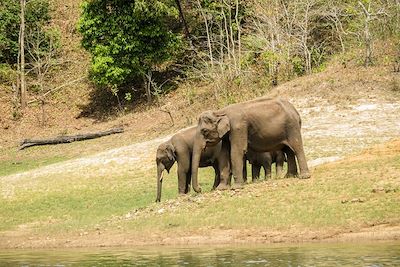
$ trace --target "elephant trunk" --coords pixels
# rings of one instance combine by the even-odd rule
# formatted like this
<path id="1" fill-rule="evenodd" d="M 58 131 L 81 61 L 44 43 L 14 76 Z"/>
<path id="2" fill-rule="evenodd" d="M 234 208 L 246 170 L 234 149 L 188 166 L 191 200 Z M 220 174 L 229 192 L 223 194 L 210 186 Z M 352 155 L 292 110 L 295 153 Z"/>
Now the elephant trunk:
<path id="1" fill-rule="evenodd" d="M 160 202 L 161 200 L 162 183 L 164 171 L 165 168 L 163 164 L 159 163 L 157 167 L 157 195 L 156 202 Z"/>
<path id="2" fill-rule="evenodd" d="M 202 150 L 204 149 L 206 144 L 204 138 L 200 135 L 196 135 L 196 138 L 194 144 L 192 155 L 192 168 L 191 172 L 192 180 L 192 185 L 195 192 L 199 193 L 201 192 L 201 188 L 199 187 L 198 180 L 198 169 L 199 167 Z"/>

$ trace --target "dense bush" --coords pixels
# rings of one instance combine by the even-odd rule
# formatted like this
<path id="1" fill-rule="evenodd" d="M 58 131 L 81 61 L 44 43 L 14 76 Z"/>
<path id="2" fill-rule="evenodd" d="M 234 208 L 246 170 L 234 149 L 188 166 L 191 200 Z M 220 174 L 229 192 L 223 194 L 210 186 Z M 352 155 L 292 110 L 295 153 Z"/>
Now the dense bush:
<path id="1" fill-rule="evenodd" d="M 92 54 L 91 77 L 98 85 L 114 88 L 125 84 L 135 79 L 140 78 L 155 66 L 173 58 L 175 53 L 180 48 L 180 35 L 172 31 L 170 25 L 171 21 L 177 22 L 179 14 L 177 8 L 173 5 L 174 1 L 160 0 L 117 1 L 105 0 L 85 1 L 82 7 L 82 15 L 79 22 L 79 29 L 82 34 L 82 46 Z"/>

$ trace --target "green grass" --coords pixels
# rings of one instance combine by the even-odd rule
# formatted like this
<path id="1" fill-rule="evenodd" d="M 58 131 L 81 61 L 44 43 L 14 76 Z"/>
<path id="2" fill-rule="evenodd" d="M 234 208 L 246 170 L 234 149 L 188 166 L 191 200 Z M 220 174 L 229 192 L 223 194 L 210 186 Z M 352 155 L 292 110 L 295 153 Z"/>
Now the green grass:
<path id="1" fill-rule="evenodd" d="M 379 157 L 372 161 L 338 164 L 333 167 L 323 166 L 316 169 L 313 174 L 313 178 L 309 180 L 283 179 L 248 185 L 242 192 L 232 197 L 229 192 L 225 192 L 216 198 L 211 195 L 199 204 L 191 205 L 187 208 L 151 217 L 130 221 L 125 224 L 132 229 L 157 229 L 162 232 L 171 228 L 171 224 L 182 230 L 194 230 L 204 227 L 217 228 L 239 229 L 257 228 L 270 229 L 283 229 L 288 230 L 294 227 L 298 229 L 347 228 L 357 227 L 388 222 L 400 222 L 400 184 L 394 181 L 400 171 L 400 155 L 387 157 Z M 374 193 L 373 189 L 383 182 L 394 190 L 386 193 Z M 355 199 L 360 199 L 364 202 L 350 202 Z"/>
<path id="2" fill-rule="evenodd" d="M 123 228 L 133 232 L 148 231 L 181 231 L 201 229 L 266 229 L 289 230 L 337 228 L 352 229 L 367 225 L 389 222 L 400 222 L 400 186 L 398 180 L 400 169 L 400 154 L 379 154 L 365 160 L 346 161 L 336 164 L 321 166 L 313 170 L 313 177 L 307 180 L 291 179 L 275 179 L 248 185 L 242 190 L 236 193 L 232 191 L 210 192 L 214 177 L 212 168 L 200 169 L 200 182 L 205 193 L 199 194 L 191 193 L 189 197 L 177 199 L 176 165 L 164 178 L 162 204 L 154 203 L 156 192 L 155 165 L 152 169 L 138 171 L 135 167 L 123 166 L 117 172 L 91 176 L 77 173 L 19 179 L 8 181 L 0 179 L 1 189 L 11 191 L 0 199 L 0 231 L 16 230 L 25 225 L 37 233 L 59 234 L 93 229 L 97 227 L 111 229 Z M 139 209 L 139 215 L 132 219 L 124 219 L 125 214 Z M 373 189 L 379 185 L 391 189 L 386 192 L 373 193 Z M 362 199 L 363 202 L 350 202 L 354 199 Z M 158 213 L 159 209 L 165 209 L 164 213 Z"/>
<path id="3" fill-rule="evenodd" d="M 0 176 L 4 176 L 8 175 L 22 172 L 41 167 L 55 163 L 61 162 L 66 160 L 67 158 L 64 157 L 60 155 L 56 155 L 56 156 L 40 158 L 38 159 L 32 159 L 14 160 L 16 161 L 8 160 L 0 161 Z"/>

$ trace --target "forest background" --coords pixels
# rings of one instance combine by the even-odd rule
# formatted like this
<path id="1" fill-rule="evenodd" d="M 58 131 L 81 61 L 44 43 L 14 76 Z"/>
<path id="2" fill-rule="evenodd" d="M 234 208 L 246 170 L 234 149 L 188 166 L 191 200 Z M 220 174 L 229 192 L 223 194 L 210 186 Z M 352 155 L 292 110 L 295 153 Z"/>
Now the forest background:
<path id="1" fill-rule="evenodd" d="M 87 123 L 112 120 L 130 113 L 148 108 L 165 106 L 169 99 L 163 95 L 172 92 L 179 92 L 189 105 L 199 101 L 216 108 L 262 95 L 275 86 L 300 76 L 323 71 L 331 63 L 343 66 L 373 66 L 392 65 L 395 71 L 399 71 L 400 45 L 400 4 L 399 0 L 375 1 L 366 0 L 358 1 L 304 0 L 300 1 L 266 0 L 241 1 L 237 0 L 204 1 L 198 0 L 185 1 L 159 0 L 129 2 L 100 0 L 86 1 L 29 0 L 25 1 L 0 0 L 0 52 L 1 120 L 3 127 L 23 131 L 17 125 L 24 125 L 22 129 L 32 128 L 38 131 L 55 127 L 56 131 L 70 131 L 61 129 L 67 121 L 73 125 L 80 121 Z M 173 123 L 172 106 L 160 109 L 169 115 Z M 191 114 L 184 119 L 190 124 L 195 116 Z M 399 81 L 393 81 L 395 87 Z"/>

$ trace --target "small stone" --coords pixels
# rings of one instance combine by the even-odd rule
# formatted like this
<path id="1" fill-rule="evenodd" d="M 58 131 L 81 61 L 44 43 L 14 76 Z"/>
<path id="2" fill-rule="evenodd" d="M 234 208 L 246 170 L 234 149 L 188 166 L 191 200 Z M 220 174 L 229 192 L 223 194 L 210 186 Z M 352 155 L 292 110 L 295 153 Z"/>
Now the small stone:
<path id="1" fill-rule="evenodd" d="M 164 213 L 166 211 L 164 210 L 166 209 L 162 208 L 158 210 L 157 213 L 160 214 Z"/>
<path id="2" fill-rule="evenodd" d="M 385 191 L 384 188 L 380 187 L 376 188 L 373 188 L 372 191 L 374 193 L 382 192 Z"/>

